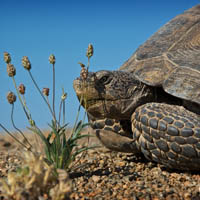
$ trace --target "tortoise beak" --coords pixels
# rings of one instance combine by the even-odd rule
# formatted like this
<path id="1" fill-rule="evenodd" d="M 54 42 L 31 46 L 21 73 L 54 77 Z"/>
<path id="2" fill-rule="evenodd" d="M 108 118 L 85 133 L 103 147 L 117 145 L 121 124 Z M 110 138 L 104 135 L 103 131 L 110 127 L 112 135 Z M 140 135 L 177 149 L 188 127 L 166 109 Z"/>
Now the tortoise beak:
<path id="1" fill-rule="evenodd" d="M 99 95 L 98 92 L 95 87 L 95 83 L 94 78 L 91 77 L 85 80 L 83 80 L 83 79 L 79 77 L 80 78 L 75 79 L 73 82 L 73 87 L 79 100 L 82 98 L 83 98 L 87 101 L 95 99 L 99 99 Z"/>

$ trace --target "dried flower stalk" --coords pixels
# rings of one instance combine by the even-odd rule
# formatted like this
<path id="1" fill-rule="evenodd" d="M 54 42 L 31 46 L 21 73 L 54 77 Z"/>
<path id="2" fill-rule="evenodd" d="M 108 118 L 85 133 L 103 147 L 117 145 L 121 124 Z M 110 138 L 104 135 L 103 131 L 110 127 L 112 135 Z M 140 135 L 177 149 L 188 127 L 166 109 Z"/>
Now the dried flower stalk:
<path id="1" fill-rule="evenodd" d="M 50 65 L 51 64 L 55 64 L 55 62 L 56 60 L 54 55 L 52 53 L 49 58 Z"/>
<path id="2" fill-rule="evenodd" d="M 51 89 L 47 88 L 43 88 L 42 92 L 44 96 L 49 96 L 49 90 Z"/>
<path id="3" fill-rule="evenodd" d="M 56 60 L 54 55 L 52 53 L 49 58 L 50 65 L 51 63 L 53 66 L 53 88 L 52 92 L 53 90 L 52 94 L 53 92 L 52 99 L 52 104 L 53 116 L 55 123 L 57 123 L 55 111 L 55 60 Z"/>
<path id="4" fill-rule="evenodd" d="M 7 64 L 7 72 L 9 77 L 14 77 L 16 74 L 16 70 L 14 66 L 14 65 L 11 64 Z"/>
<path id="5" fill-rule="evenodd" d="M 23 95 L 25 94 L 25 89 L 27 88 L 23 85 L 25 84 L 20 84 L 18 88 L 19 93 Z"/>
<path id="6" fill-rule="evenodd" d="M 11 57 L 9 53 L 8 52 L 4 52 L 4 60 L 8 65 L 11 61 Z"/>
<path id="7" fill-rule="evenodd" d="M 31 68 L 31 64 L 27 56 L 23 56 L 22 61 L 22 65 L 23 65 L 25 69 L 30 70 Z"/>
<path id="8" fill-rule="evenodd" d="M 16 100 L 16 95 L 12 92 L 8 92 L 7 97 L 8 102 L 11 104 L 13 104 Z"/>
<path id="9" fill-rule="evenodd" d="M 88 47 L 86 54 L 86 55 L 88 58 L 88 59 L 92 57 L 94 52 L 93 45 L 91 44 L 89 44 Z"/>

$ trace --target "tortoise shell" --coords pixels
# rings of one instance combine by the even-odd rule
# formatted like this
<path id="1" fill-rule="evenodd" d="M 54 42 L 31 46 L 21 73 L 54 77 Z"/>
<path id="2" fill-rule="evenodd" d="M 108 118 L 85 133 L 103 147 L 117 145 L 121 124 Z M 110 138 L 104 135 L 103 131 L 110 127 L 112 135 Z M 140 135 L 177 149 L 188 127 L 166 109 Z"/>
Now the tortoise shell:
<path id="1" fill-rule="evenodd" d="M 150 86 L 161 87 L 168 93 L 174 96 L 200 104 L 200 5 L 197 5 L 177 16 L 166 24 L 152 36 L 145 43 L 139 47 L 129 60 L 124 63 L 120 68 L 120 70 L 125 70 L 133 73 L 136 78 Z"/>

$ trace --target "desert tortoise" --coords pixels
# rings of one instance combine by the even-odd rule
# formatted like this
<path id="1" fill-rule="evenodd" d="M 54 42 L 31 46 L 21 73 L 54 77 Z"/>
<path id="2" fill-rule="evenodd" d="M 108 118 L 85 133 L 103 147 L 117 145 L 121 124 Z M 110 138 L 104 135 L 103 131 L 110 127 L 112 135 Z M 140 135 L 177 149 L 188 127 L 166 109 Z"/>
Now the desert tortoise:
<path id="1" fill-rule="evenodd" d="M 174 18 L 164 26 L 148 40 L 138 48 L 131 58 L 121 66 L 119 70 L 115 71 L 102 70 L 95 73 L 90 72 L 86 80 L 80 77 L 75 80 L 73 84 L 77 95 L 83 106 L 87 111 L 91 125 L 100 141 L 109 149 L 124 152 L 143 153 L 146 158 L 165 165 L 166 167 L 187 170 L 200 170 L 200 5 L 197 5 Z"/>

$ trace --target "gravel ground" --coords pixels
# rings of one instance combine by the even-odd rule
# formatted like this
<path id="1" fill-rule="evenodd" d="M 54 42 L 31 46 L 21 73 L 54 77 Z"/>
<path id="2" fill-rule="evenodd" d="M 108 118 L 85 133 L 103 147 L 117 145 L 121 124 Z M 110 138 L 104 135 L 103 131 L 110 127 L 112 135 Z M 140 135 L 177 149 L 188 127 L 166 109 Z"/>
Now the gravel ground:
<path id="1" fill-rule="evenodd" d="M 135 156 L 131 154 L 127 154 L 108 151 L 107 149 L 101 147 L 97 149 L 88 151 L 77 163 L 81 166 L 74 172 L 69 174 L 72 181 L 72 191 L 69 199 L 85 200 L 94 199 L 100 200 L 107 199 L 121 199 L 125 200 L 148 199 L 158 200 L 167 199 L 187 199 L 200 200 L 200 172 L 192 172 L 194 173 L 169 170 L 165 169 L 163 166 L 147 161 L 143 156 Z M 0 138 L 0 177 L 6 176 L 8 170 L 14 170 L 15 168 L 20 162 L 17 156 L 18 152 L 13 142 L 9 142 L 4 139 Z"/>
<path id="2" fill-rule="evenodd" d="M 198 173 L 188 173 L 173 171 L 168 171 L 163 167 L 151 162 L 146 161 L 145 158 L 132 155 L 106 151 L 102 149 L 98 151 L 90 151 L 88 155 L 79 162 L 87 165 L 81 168 L 80 173 L 71 174 L 73 185 L 72 199 L 128 199 L 152 199 L 156 200 L 163 199 L 200 199 L 200 177 Z"/>

